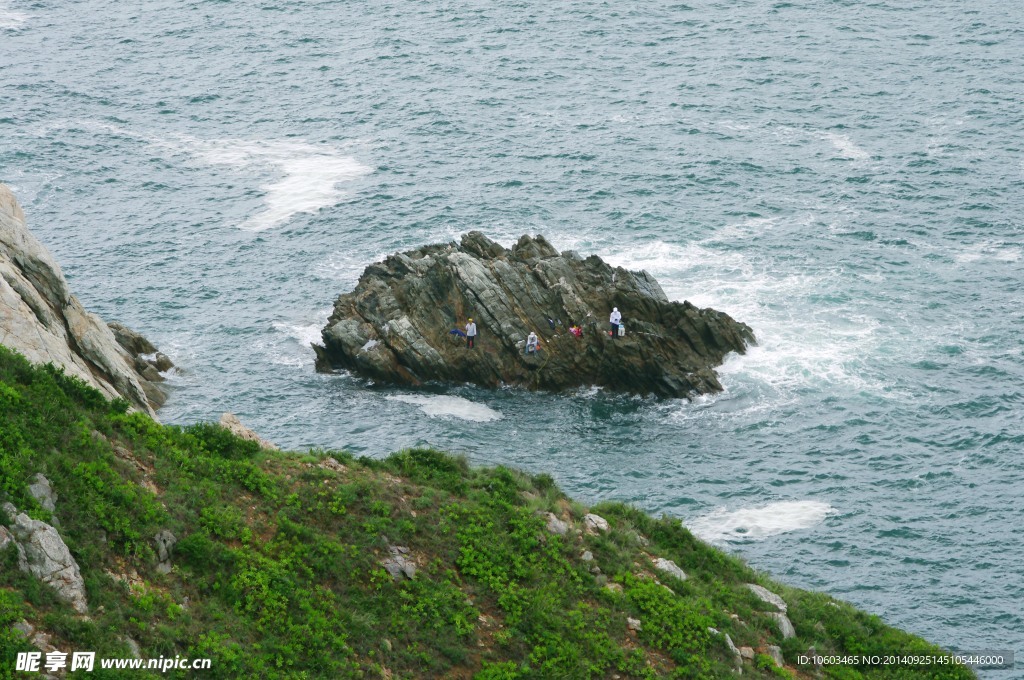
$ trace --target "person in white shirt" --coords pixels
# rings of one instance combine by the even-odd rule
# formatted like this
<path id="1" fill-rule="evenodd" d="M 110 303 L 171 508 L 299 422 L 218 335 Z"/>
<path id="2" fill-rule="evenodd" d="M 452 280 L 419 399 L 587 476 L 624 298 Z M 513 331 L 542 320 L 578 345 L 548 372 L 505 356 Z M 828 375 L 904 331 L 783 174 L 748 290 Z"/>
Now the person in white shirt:
<path id="1" fill-rule="evenodd" d="M 618 336 L 618 331 L 622 316 L 617 307 L 614 307 L 609 319 L 611 327 L 611 334 L 614 339 Z"/>
<path id="2" fill-rule="evenodd" d="M 526 348 L 526 354 L 532 354 L 536 353 L 538 346 L 539 341 L 538 337 L 535 332 L 531 331 L 527 339 Z"/>
<path id="3" fill-rule="evenodd" d="M 469 318 L 466 327 L 467 348 L 475 348 L 475 338 L 477 334 L 477 327 L 472 318 Z"/>

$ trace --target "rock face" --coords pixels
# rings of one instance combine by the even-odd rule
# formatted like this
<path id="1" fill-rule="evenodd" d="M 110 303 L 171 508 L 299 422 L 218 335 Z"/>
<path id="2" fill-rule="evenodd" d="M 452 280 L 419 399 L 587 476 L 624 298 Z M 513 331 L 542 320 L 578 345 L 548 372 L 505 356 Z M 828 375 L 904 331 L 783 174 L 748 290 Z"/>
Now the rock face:
<path id="1" fill-rule="evenodd" d="M 683 569 L 678 566 L 674 561 L 659 557 L 652 561 L 655 567 L 655 568 L 681 581 L 684 581 L 688 578 Z"/>
<path id="2" fill-rule="evenodd" d="M 546 524 L 546 528 L 550 533 L 563 536 L 567 534 L 569 530 L 569 525 L 552 513 L 549 512 L 545 514 Z"/>
<path id="3" fill-rule="evenodd" d="M 40 473 L 37 473 L 33 479 L 33 483 L 29 485 L 29 492 L 39 503 L 42 508 L 51 512 L 55 511 L 58 497 L 54 491 L 48 479 Z"/>
<path id="4" fill-rule="evenodd" d="M 414 579 L 417 568 L 415 563 L 412 559 L 408 557 L 409 549 L 403 546 L 388 546 L 390 556 L 381 562 L 384 568 L 393 579 L 400 580 L 404 577 L 408 579 Z"/>
<path id="5" fill-rule="evenodd" d="M 243 439 L 256 442 L 264 449 L 269 450 L 279 450 L 275 444 L 263 439 L 256 433 L 252 430 L 244 425 L 237 416 L 229 412 L 225 412 L 221 416 L 219 423 L 222 427 L 230 431 L 237 436 Z"/>
<path id="6" fill-rule="evenodd" d="M 0 184 L 0 343 L 21 353 L 35 363 L 51 362 L 94 386 L 110 398 L 123 397 L 134 407 L 150 414 L 164 401 L 152 375 L 148 378 L 141 373 L 136 364 L 137 357 L 119 343 L 114 332 L 100 319 L 87 311 L 71 293 L 60 268 L 49 253 L 26 228 L 24 215 L 14 196 L 6 186 Z"/>
<path id="7" fill-rule="evenodd" d="M 11 517 L 10 534 L 16 540 L 19 547 L 19 568 L 30 573 L 54 589 L 59 597 L 70 605 L 80 615 L 88 612 L 84 583 L 77 564 L 58 532 L 53 526 L 30 518 L 25 513 L 19 513 L 11 504 L 6 504 L 4 509 Z"/>
<path id="8" fill-rule="evenodd" d="M 457 243 L 429 246 L 392 256 L 365 269 L 354 291 L 340 297 L 322 334 L 324 347 L 316 346 L 319 370 L 343 368 L 372 379 L 392 384 L 417 385 L 430 381 L 468 382 L 484 386 L 512 385 L 555 391 L 593 384 L 617 392 L 675 397 L 722 390 L 713 370 L 730 351 L 742 353 L 754 339 L 750 328 L 721 312 L 670 301 L 650 274 L 611 267 L 595 255 L 585 259 L 570 251 L 560 253 L 541 236 L 524 236 L 508 250 L 477 232 L 470 232 Z M 450 332 L 462 328 L 473 317 L 479 331 L 475 349 L 466 349 L 465 339 Z M 626 333 L 623 337 L 609 338 L 609 316 L 614 306 L 620 310 Z M 540 336 L 539 352 L 527 355 L 524 342 L 531 331 Z M 572 323 L 583 327 L 582 338 L 570 333 Z"/>
<path id="9" fill-rule="evenodd" d="M 173 533 L 167 530 L 162 530 L 155 535 L 154 539 L 157 549 L 157 554 L 158 562 L 156 568 L 159 573 L 166 574 L 170 573 L 172 569 L 171 558 L 172 551 L 178 540 Z"/>
<path id="10" fill-rule="evenodd" d="M 747 588 L 756 595 L 759 599 L 768 604 L 770 604 L 783 613 L 787 613 L 788 609 L 787 604 L 782 597 L 757 584 L 747 583 Z"/>

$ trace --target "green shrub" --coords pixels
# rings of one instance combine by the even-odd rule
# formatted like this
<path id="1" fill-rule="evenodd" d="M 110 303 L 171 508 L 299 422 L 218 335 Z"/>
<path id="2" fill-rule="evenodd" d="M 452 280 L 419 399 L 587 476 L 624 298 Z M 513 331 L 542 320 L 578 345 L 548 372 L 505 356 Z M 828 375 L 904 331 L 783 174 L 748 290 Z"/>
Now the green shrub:
<path id="1" fill-rule="evenodd" d="M 641 636 L 669 654 L 680 666 L 706 672 L 708 665 L 706 654 L 710 644 L 709 620 L 702 610 L 652 580 L 639 578 L 627 573 L 623 579 L 627 600 L 640 612 L 643 625 Z"/>
<path id="2" fill-rule="evenodd" d="M 427 448 L 416 448 L 403 450 L 390 456 L 383 461 L 382 468 L 407 478 L 413 482 L 445 490 L 456 495 L 465 495 L 467 488 L 466 479 L 470 470 L 465 459 Z M 375 467 L 376 462 L 360 459 L 365 463 Z"/>
<path id="3" fill-rule="evenodd" d="M 235 435 L 225 428 L 213 423 L 199 423 L 185 428 L 185 432 L 199 441 L 204 450 L 215 456 L 229 460 L 249 460 L 261 453 L 262 449 L 259 443 L 254 441 L 243 439 Z"/>
<path id="4" fill-rule="evenodd" d="M 21 620 L 24 616 L 24 609 L 20 594 L 0 588 L 0 678 L 13 678 L 13 671 L 18 652 L 28 651 L 32 649 L 25 638 L 18 633 L 11 629 L 11 625 Z"/>
<path id="5" fill-rule="evenodd" d="M 499 662 L 495 663 L 485 661 L 481 670 L 473 676 L 473 680 L 516 680 L 521 677 L 519 671 L 519 666 L 514 662 Z"/>

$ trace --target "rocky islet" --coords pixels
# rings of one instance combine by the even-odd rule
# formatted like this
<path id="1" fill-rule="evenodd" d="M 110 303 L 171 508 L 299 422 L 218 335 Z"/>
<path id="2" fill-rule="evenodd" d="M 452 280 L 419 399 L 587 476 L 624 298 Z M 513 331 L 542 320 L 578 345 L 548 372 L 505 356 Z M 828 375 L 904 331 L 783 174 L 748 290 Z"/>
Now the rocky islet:
<path id="1" fill-rule="evenodd" d="M 743 353 L 754 340 L 753 330 L 722 312 L 668 299 L 652 275 L 609 265 L 595 254 L 585 258 L 573 251 L 558 252 L 543 236 L 523 236 L 512 248 L 505 248 L 476 231 L 464 235 L 459 243 L 432 245 L 393 255 L 366 268 L 354 291 L 338 297 L 317 349 L 319 370 L 345 369 L 382 383 L 417 386 L 431 381 L 469 383 L 487 387 L 508 385 L 554 391 L 594 385 L 616 392 L 673 398 L 722 390 L 714 370 L 730 352 Z M 608 318 L 614 307 L 620 311 L 626 331 L 622 337 L 610 337 Z M 475 348 L 469 350 L 461 333 L 470 317 L 475 320 L 480 334 Z M 525 341 L 532 331 L 539 336 L 539 351 L 528 354 Z M 573 324 L 582 328 L 581 337 L 569 331 Z"/>

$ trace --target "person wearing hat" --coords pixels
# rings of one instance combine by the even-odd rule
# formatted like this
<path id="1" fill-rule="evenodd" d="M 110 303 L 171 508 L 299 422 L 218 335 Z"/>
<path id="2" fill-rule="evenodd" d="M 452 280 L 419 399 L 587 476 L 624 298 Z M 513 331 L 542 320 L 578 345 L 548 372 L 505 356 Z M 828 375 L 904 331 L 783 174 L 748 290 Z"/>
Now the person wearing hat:
<path id="1" fill-rule="evenodd" d="M 466 327 L 467 348 L 474 348 L 475 342 L 475 338 L 477 334 L 477 327 L 472 318 L 469 318 Z"/>
<path id="2" fill-rule="evenodd" d="M 618 335 L 619 325 L 620 325 L 622 316 L 617 307 L 614 307 L 612 313 L 610 314 L 611 336 L 615 339 Z"/>

